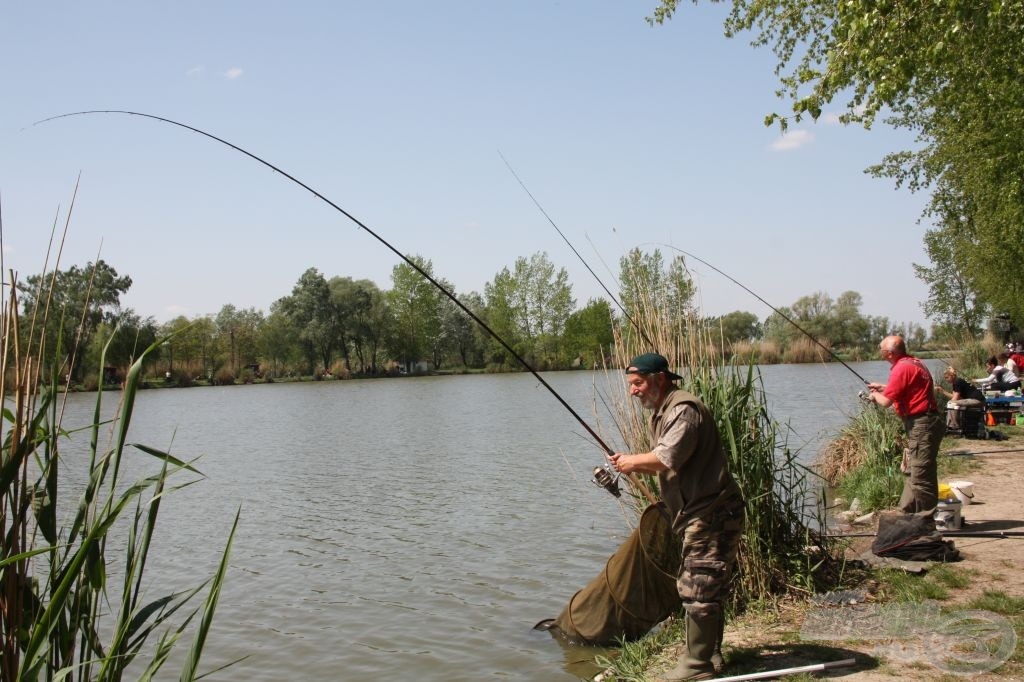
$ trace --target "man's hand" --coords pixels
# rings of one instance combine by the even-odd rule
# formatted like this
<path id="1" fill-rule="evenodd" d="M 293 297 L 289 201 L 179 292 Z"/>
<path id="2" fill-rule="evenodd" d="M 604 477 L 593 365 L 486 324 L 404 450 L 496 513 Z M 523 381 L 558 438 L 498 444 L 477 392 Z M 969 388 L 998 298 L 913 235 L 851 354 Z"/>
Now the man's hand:
<path id="1" fill-rule="evenodd" d="M 627 453 L 615 453 L 610 456 L 612 466 L 621 473 L 627 474 L 631 473 L 635 470 L 630 464 L 631 456 Z"/>

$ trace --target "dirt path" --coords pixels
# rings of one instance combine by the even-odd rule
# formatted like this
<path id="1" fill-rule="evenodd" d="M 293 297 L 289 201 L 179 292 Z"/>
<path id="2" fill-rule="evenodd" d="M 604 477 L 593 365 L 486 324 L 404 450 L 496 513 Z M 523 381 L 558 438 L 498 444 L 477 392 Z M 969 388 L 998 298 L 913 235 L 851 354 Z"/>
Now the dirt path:
<path id="1" fill-rule="evenodd" d="M 1013 651 L 1016 636 L 1006 630 L 1008 622 L 999 615 L 981 609 L 981 619 L 967 618 L 954 628 L 954 634 L 942 634 L 943 627 L 928 627 L 927 618 L 938 624 L 951 617 L 949 612 L 966 613 L 963 607 L 987 591 L 999 591 L 1010 597 L 1024 598 L 1024 537 L 953 537 L 962 560 L 949 566 L 966 584 L 948 588 L 948 598 L 928 605 L 914 604 L 902 612 L 893 610 L 892 605 L 867 602 L 854 607 L 829 608 L 823 631 L 849 628 L 847 636 L 812 640 L 800 634 L 810 618 L 821 617 L 820 607 L 795 608 L 793 613 L 766 623 L 763 619 L 747 618 L 726 631 L 726 653 L 731 665 L 726 675 L 743 674 L 755 660 L 759 671 L 812 665 L 839 658 L 852 658 L 857 662 L 852 667 L 817 673 L 817 677 L 863 682 L 912 682 L 938 680 L 1024 680 L 1024 642 L 1019 643 L 1012 659 L 992 672 L 969 672 L 974 642 L 970 633 L 989 633 L 989 648 L 1004 647 L 994 655 L 1004 661 Z M 1024 429 L 1007 441 L 945 440 L 942 448 L 946 452 L 976 453 L 976 466 L 967 473 L 940 477 L 940 481 L 967 480 L 974 483 L 975 503 L 963 507 L 964 531 L 1024 531 Z M 874 627 L 891 634 L 893 623 L 902 618 L 908 620 L 915 635 L 885 639 L 866 635 Z M 952 651 L 965 669 L 938 668 L 927 661 L 940 659 Z M 983 651 L 975 659 L 979 668 L 991 667 L 991 654 Z M 868 538 L 851 550 L 857 552 L 871 544 Z"/>
<path id="2" fill-rule="evenodd" d="M 974 500 L 963 508 L 963 530 L 973 532 L 1024 532 L 1024 442 L 1015 438 L 1004 442 L 968 440 L 947 441 L 943 446 L 946 451 L 976 453 L 977 468 L 970 472 L 941 480 L 968 480 L 974 483 Z M 968 576 L 967 585 L 949 589 L 950 597 L 940 603 L 944 612 L 956 611 L 958 605 L 966 605 L 988 591 L 998 591 L 1013 597 L 1024 597 L 1024 537 L 957 537 L 953 538 L 962 560 L 951 565 Z M 950 644 L 918 637 L 899 642 L 871 643 L 848 647 L 857 653 L 880 656 L 877 665 L 872 662 L 865 670 L 859 666 L 847 672 L 837 671 L 827 676 L 858 682 L 891 682 L 897 678 L 904 681 L 933 680 L 939 678 L 962 679 L 967 670 L 956 676 L 925 662 L 942 656 L 943 647 Z M 1012 661 L 992 671 L 969 673 L 972 680 L 1024 680 L 1024 665 Z M 961 651 L 966 647 L 962 641 L 951 644 Z"/>

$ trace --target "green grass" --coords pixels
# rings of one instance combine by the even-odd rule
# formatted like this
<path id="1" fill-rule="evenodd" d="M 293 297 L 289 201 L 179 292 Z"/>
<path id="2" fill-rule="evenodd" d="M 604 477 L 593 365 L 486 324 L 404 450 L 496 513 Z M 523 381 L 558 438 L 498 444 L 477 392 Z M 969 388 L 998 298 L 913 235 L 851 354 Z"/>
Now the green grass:
<path id="1" fill-rule="evenodd" d="M 881 581 L 881 591 L 888 600 L 899 603 L 914 603 L 929 600 L 947 600 L 950 595 L 949 590 L 941 582 L 934 580 L 928 575 L 920 576 L 893 569 L 884 569 L 878 573 Z"/>

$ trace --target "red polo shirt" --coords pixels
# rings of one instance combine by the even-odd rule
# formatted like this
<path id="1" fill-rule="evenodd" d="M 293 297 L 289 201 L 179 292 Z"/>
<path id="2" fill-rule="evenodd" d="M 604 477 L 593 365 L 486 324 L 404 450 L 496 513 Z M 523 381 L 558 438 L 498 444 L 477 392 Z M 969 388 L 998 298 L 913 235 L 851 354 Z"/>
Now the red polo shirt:
<path id="1" fill-rule="evenodd" d="M 929 371 L 917 357 L 907 355 L 899 358 L 893 366 L 883 394 L 893 402 L 896 413 L 901 417 L 914 416 L 937 410 L 932 378 Z"/>

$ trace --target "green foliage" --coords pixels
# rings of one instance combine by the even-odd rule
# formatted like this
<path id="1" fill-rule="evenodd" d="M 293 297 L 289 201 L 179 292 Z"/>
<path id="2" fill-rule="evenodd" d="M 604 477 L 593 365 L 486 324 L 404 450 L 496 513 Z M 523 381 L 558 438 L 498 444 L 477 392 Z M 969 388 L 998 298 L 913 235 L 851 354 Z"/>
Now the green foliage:
<path id="1" fill-rule="evenodd" d="M 903 476 L 899 469 L 906 438 L 900 421 L 892 410 L 866 405 L 824 450 L 818 465 L 818 471 L 829 484 L 837 488 L 845 497 L 860 499 L 862 510 L 869 511 L 894 507 L 898 500 L 903 486 Z"/>
<path id="2" fill-rule="evenodd" d="M 709 328 L 708 335 L 717 342 L 720 338 L 726 349 L 741 341 L 753 341 L 761 337 L 763 331 L 762 326 L 757 316 L 752 313 L 743 311 L 734 311 L 723 316 L 710 318 L 706 321 Z"/>
<path id="3" fill-rule="evenodd" d="M 330 366 L 333 355 L 340 333 L 340 323 L 328 283 L 322 274 L 315 268 L 309 268 L 301 275 L 290 296 L 284 297 L 277 302 L 278 308 L 288 319 L 292 329 L 297 332 L 297 338 L 307 362 L 307 369 L 310 373 L 316 368 L 326 368 Z"/>
<path id="4" fill-rule="evenodd" d="M 488 325 L 534 367 L 543 368 L 556 367 L 559 353 L 559 343 L 564 331 L 564 326 L 575 305 L 566 270 L 562 268 L 556 269 L 545 252 L 537 252 L 529 258 L 517 257 L 512 270 L 504 267 L 484 289 Z M 499 344 L 492 344 L 492 360 L 509 364 L 513 363 Z"/>
<path id="5" fill-rule="evenodd" d="M 644 321 L 662 320 L 674 329 L 681 329 L 693 312 L 694 285 L 685 266 L 685 261 L 681 255 L 673 258 L 666 268 L 660 249 L 647 253 L 635 247 L 620 259 L 619 298 L 627 316 L 632 322 L 625 330 L 626 335 L 638 335 L 642 338 L 652 338 L 657 330 L 644 328 Z"/>
<path id="6" fill-rule="evenodd" d="M 81 268 L 73 266 L 67 270 L 29 276 L 24 284 L 17 285 L 22 295 L 23 318 L 42 326 L 42 333 L 23 330 L 32 335 L 31 342 L 37 344 L 27 352 L 38 353 L 47 362 L 54 362 L 65 373 L 76 379 L 81 378 L 82 351 L 88 347 L 99 325 L 105 322 L 111 327 L 117 326 L 120 296 L 130 288 L 132 281 L 129 276 L 121 276 L 102 259 Z"/>
<path id="7" fill-rule="evenodd" d="M 614 316 L 610 304 L 605 299 L 591 299 L 583 309 L 573 312 L 566 321 L 562 349 L 562 357 L 571 361 L 578 358 L 580 367 L 589 368 L 601 364 L 609 353 L 614 340 L 613 331 Z"/>
<path id="8" fill-rule="evenodd" d="M 214 319 L 216 331 L 215 341 L 217 352 L 215 359 L 227 365 L 233 373 L 238 374 L 243 366 L 258 362 L 258 340 L 264 321 L 263 313 L 253 308 L 239 310 L 231 304 L 223 306 Z"/>
<path id="9" fill-rule="evenodd" d="M 764 337 L 779 344 L 784 350 L 809 334 L 825 346 L 839 350 L 865 350 L 874 348 L 880 339 L 890 333 L 888 319 L 861 315 L 862 296 L 856 291 L 845 291 L 835 301 L 826 293 L 821 291 L 799 298 L 792 306 L 780 309 L 781 313 L 774 313 L 767 318 L 764 324 Z M 803 333 L 784 317 L 790 319 L 802 328 Z"/>
<path id="10" fill-rule="evenodd" d="M 412 267 L 404 262 L 392 268 L 392 288 L 387 295 L 388 303 L 395 322 L 388 344 L 392 354 L 408 369 L 431 354 L 441 334 L 441 318 L 443 294 Z M 419 256 L 410 257 L 424 272 L 433 275 L 432 263 Z M 454 289 L 448 288 L 449 292 L 454 293 Z"/>

